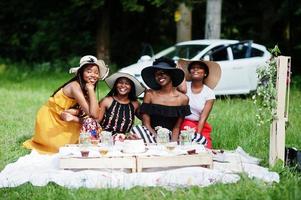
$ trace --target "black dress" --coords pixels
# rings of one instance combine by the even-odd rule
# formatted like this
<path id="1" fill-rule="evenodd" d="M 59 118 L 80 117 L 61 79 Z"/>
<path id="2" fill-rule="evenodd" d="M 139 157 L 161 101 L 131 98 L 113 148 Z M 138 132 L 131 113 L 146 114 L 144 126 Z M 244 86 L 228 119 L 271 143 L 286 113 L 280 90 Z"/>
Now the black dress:
<path id="1" fill-rule="evenodd" d="M 133 104 L 131 103 L 126 104 L 122 104 L 117 101 L 114 98 L 113 101 L 111 105 L 105 112 L 103 120 L 100 123 L 102 127 L 104 130 L 112 132 L 113 134 L 120 133 L 128 133 L 131 129 L 134 123 L 135 114 L 135 110 Z"/>
<path id="2" fill-rule="evenodd" d="M 160 126 L 164 128 L 166 128 L 172 131 L 179 117 L 185 118 L 184 117 L 191 114 L 189 105 L 181 106 L 168 106 L 164 105 L 156 104 L 143 103 L 141 106 L 140 111 L 142 114 L 144 113 L 149 115 L 151 120 L 151 127 L 155 129 L 156 126 Z"/>

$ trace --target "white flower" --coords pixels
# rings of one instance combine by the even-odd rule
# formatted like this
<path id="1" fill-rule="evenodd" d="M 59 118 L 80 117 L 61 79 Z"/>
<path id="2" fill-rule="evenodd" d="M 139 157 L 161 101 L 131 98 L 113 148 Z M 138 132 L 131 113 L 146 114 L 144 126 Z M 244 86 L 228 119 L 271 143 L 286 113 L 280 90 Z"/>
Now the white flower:
<path id="1" fill-rule="evenodd" d="M 157 126 L 156 125 L 155 130 L 158 130 L 162 128 L 161 126 Z"/>
<path id="2" fill-rule="evenodd" d="M 158 126 L 154 128 L 156 129 L 154 130 L 157 130 L 157 134 L 160 135 L 165 135 L 170 133 L 171 131 L 169 129 L 161 127 L 162 126 Z"/>

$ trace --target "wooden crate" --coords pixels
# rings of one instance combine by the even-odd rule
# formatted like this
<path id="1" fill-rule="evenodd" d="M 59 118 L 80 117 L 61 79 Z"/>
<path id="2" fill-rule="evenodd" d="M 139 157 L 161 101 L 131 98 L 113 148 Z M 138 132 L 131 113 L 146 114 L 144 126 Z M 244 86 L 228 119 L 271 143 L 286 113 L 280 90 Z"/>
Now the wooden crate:
<path id="1" fill-rule="evenodd" d="M 132 156 L 126 156 L 122 157 L 97 157 L 95 158 L 91 157 L 85 158 L 79 157 L 73 158 L 75 157 L 69 157 L 64 158 L 64 157 L 60 158 L 59 165 L 61 169 L 109 169 L 124 168 L 133 170 L 132 171 L 132 172 L 136 172 L 136 158 Z"/>
<path id="2" fill-rule="evenodd" d="M 141 171 L 145 168 L 168 167 L 174 167 L 195 166 L 205 166 L 211 169 L 213 165 L 213 163 L 212 156 L 207 152 L 197 153 L 199 154 L 188 155 L 168 156 L 137 156 L 137 172 L 143 172 Z"/>

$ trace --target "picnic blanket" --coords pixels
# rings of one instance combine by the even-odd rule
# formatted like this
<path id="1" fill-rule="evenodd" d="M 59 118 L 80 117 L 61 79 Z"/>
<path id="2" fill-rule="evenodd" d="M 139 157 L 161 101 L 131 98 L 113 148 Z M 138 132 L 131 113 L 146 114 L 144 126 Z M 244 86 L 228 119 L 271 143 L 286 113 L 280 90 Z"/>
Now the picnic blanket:
<path id="1" fill-rule="evenodd" d="M 217 183 L 234 183 L 240 180 L 240 174 L 245 173 L 248 177 L 258 179 L 268 183 L 279 182 L 279 175 L 275 172 L 271 172 L 267 169 L 258 165 L 260 160 L 247 154 L 240 146 L 236 150 L 232 151 L 218 152 L 213 155 L 213 169 L 209 169 L 200 167 L 188 167 L 161 169 L 153 169 L 139 173 L 131 173 L 127 172 L 123 169 L 87 170 L 63 170 L 59 169 L 59 154 L 47 155 L 43 155 L 33 151 L 29 154 L 19 158 L 16 162 L 8 164 L 0 173 L 0 188 L 7 187 L 16 187 L 28 182 L 35 186 L 44 186 L 51 182 L 69 188 L 77 188 L 81 187 L 92 188 L 120 188 L 129 189 L 136 186 L 142 186 L 146 187 L 153 186 L 160 186 L 172 189 L 179 187 L 184 188 L 182 187 L 198 186 L 202 187 L 211 185 Z"/>

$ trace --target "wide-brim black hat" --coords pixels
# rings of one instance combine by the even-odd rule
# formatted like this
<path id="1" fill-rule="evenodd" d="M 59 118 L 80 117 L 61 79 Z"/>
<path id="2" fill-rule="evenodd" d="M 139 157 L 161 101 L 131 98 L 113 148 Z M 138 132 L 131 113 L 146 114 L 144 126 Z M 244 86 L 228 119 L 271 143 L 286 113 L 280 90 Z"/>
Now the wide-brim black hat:
<path id="1" fill-rule="evenodd" d="M 183 70 L 172 66 L 165 62 L 160 62 L 156 64 L 145 68 L 144 68 L 141 73 L 142 78 L 146 85 L 150 88 L 156 90 L 160 89 L 161 87 L 157 82 L 155 78 L 155 72 L 158 70 L 162 70 L 167 71 L 168 74 L 170 74 L 172 82 L 173 87 L 176 87 L 182 83 L 185 75 Z"/>

